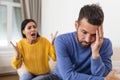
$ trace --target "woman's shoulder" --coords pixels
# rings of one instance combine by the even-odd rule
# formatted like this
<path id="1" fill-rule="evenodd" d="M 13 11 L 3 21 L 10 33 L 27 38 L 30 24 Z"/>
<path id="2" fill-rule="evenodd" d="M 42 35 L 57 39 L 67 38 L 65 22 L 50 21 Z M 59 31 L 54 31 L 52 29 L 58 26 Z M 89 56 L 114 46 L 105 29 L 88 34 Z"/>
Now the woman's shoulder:
<path id="1" fill-rule="evenodd" d="M 42 36 L 40 36 L 39 39 L 40 42 L 48 42 L 50 41 L 46 38 Z"/>
<path id="2" fill-rule="evenodd" d="M 18 43 L 21 43 L 26 41 L 26 38 L 23 38 L 19 40 Z"/>
<path id="3" fill-rule="evenodd" d="M 23 38 L 18 41 L 16 43 L 18 47 L 22 47 L 23 44 L 25 44 L 25 40 L 27 39 Z"/>

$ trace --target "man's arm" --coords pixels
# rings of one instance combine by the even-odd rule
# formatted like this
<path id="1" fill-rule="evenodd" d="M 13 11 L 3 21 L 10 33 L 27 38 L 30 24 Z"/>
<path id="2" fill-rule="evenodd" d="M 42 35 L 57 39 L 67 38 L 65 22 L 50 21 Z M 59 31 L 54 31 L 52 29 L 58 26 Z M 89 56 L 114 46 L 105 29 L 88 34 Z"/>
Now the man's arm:
<path id="1" fill-rule="evenodd" d="M 55 44 L 57 56 L 57 64 L 61 75 L 63 79 L 64 80 L 75 80 L 73 79 L 80 80 L 104 80 L 104 78 L 100 76 L 95 76 L 82 73 L 79 73 L 73 69 L 72 63 L 68 54 L 67 55 L 67 50 L 66 46 L 63 41 L 60 37 L 57 37 L 55 41 Z"/>
<path id="2" fill-rule="evenodd" d="M 91 71 L 93 75 L 98 76 L 105 76 L 111 71 L 112 67 L 111 57 L 113 53 L 112 46 L 112 45 L 109 39 L 104 39 L 103 45 L 102 46 L 99 52 L 100 56 L 98 58 L 94 59 L 92 57 L 91 62 Z"/>
<path id="3" fill-rule="evenodd" d="M 96 31 L 96 39 L 91 45 L 92 56 L 91 63 L 91 69 L 92 75 L 99 76 L 105 76 L 111 71 L 112 67 L 111 57 L 113 53 L 112 49 L 112 45 L 109 39 L 107 39 L 103 38 L 103 27 L 101 24 L 101 27 L 100 25 Z"/>
<path id="4" fill-rule="evenodd" d="M 108 58 L 108 61 L 106 58 L 106 62 L 103 62 L 100 56 L 99 58 L 95 59 L 96 60 L 91 59 L 91 69 L 92 75 L 97 76 L 105 76 L 110 72 L 112 68 L 111 62 Z"/>

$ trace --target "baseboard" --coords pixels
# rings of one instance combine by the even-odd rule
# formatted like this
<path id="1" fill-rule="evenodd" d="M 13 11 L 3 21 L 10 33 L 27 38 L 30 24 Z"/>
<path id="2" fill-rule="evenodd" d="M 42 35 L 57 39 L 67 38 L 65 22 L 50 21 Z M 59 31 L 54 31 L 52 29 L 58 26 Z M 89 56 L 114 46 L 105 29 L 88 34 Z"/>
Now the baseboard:
<path id="1" fill-rule="evenodd" d="M 14 69 L 10 66 L 1 66 L 0 69 L 0 75 L 3 74 L 10 74 L 8 73 L 12 74 L 10 73 L 16 73 L 16 70 Z"/>
<path id="2" fill-rule="evenodd" d="M 7 73 L 0 73 L 0 77 L 7 76 L 11 76 L 18 75 L 17 72 L 9 72 Z"/>

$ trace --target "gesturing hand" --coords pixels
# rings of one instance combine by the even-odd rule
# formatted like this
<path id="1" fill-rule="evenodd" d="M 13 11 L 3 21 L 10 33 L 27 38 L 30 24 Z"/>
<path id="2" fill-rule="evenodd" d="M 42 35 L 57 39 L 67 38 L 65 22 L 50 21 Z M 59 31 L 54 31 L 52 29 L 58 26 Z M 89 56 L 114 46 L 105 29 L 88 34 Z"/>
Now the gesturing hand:
<path id="1" fill-rule="evenodd" d="M 58 31 L 56 31 L 56 32 L 53 36 L 53 33 L 51 33 L 52 45 L 54 45 L 54 41 L 58 33 Z"/>
<path id="2" fill-rule="evenodd" d="M 12 41 L 9 42 L 12 44 L 12 45 L 14 49 L 15 53 L 15 58 L 18 59 L 20 55 L 19 54 L 17 43 L 16 42 L 16 46 L 14 45 Z"/>

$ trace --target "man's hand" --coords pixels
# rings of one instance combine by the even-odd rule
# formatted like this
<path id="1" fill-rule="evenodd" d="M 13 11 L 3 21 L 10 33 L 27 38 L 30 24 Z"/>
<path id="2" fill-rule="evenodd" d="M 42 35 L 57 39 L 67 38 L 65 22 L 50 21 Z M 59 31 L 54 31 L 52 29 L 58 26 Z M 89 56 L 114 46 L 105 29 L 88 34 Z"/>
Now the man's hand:
<path id="1" fill-rule="evenodd" d="M 96 31 L 96 38 L 95 43 L 94 41 L 91 45 L 92 51 L 92 57 L 95 58 L 99 57 L 100 56 L 99 53 L 101 47 L 103 42 L 103 26 L 99 26 L 97 30 Z"/>
<path id="2" fill-rule="evenodd" d="M 120 77 L 119 77 L 115 75 L 116 71 L 114 70 L 113 70 L 103 79 L 106 80 L 120 80 Z"/>

